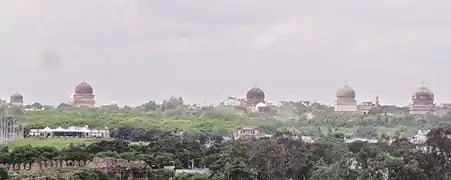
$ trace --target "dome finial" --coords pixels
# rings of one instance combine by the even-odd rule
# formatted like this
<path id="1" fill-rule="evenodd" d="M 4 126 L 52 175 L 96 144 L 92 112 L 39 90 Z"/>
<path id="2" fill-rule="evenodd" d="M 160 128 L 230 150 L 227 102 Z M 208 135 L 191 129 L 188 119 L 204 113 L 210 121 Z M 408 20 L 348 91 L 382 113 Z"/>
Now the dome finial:
<path id="1" fill-rule="evenodd" d="M 425 86 L 425 80 L 423 78 L 422 82 L 422 86 Z"/>
<path id="2" fill-rule="evenodd" d="M 348 85 L 347 77 L 346 79 L 345 77 L 344 85 Z"/>

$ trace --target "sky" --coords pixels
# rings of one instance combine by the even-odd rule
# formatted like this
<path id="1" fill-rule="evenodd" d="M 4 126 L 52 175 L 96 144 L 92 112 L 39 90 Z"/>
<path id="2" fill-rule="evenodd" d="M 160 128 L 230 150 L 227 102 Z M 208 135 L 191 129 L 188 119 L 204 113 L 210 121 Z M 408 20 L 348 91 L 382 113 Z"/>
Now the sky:
<path id="1" fill-rule="evenodd" d="M 268 101 L 289 100 L 312 100 L 330 104 L 335 100 L 335 92 L 346 82 L 355 89 L 358 101 L 372 101 L 378 95 L 382 104 L 407 105 L 416 89 L 424 82 L 435 94 L 437 103 L 451 102 L 451 50 L 451 1 L 389 0 L 370 1 L 366 0 L 324 0 L 320 1 L 302 0 L 229 0 L 225 1 L 211 0 L 33 0 L 15 0 L 0 2 L 0 77 L 2 81 L 0 96 L 6 98 L 15 92 L 23 93 L 26 103 L 40 102 L 44 104 L 57 104 L 68 101 L 78 83 L 85 81 L 93 86 L 98 104 L 112 103 L 137 105 L 149 100 L 161 101 L 171 96 L 183 96 L 188 103 L 216 103 L 230 96 L 245 96 L 247 89 L 257 86 L 265 91 Z"/>

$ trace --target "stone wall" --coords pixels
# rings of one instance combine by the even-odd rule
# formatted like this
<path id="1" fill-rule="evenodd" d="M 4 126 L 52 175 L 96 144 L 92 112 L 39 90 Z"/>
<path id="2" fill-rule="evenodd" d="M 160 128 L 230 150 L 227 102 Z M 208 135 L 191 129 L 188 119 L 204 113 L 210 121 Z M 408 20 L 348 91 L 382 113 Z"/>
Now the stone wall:
<path id="1" fill-rule="evenodd" d="M 104 172 L 113 177 L 117 177 L 119 179 L 144 179 L 167 180 L 171 179 L 174 175 L 174 172 L 170 170 L 157 169 L 153 170 L 143 161 L 130 161 L 123 159 L 118 159 L 106 157 L 107 158 L 95 158 L 91 161 L 43 161 L 32 163 L 10 164 L 4 164 L 2 165 L 10 170 L 11 180 L 44 178 L 55 175 L 56 169 L 67 168 L 73 168 L 74 170 L 78 167 L 84 167 L 88 169 L 96 169 Z M 62 178 L 66 178 L 67 174 L 62 174 Z M 29 172 L 31 174 L 26 174 L 25 172 Z"/>
<path id="2" fill-rule="evenodd" d="M 79 167 L 86 166 L 87 163 L 91 163 L 88 160 L 87 162 L 81 161 L 39 161 L 41 162 L 30 163 L 10 164 L 1 164 L 5 167 L 10 171 L 14 171 L 31 170 L 41 170 L 57 168 L 66 168 Z"/>
<path id="3" fill-rule="evenodd" d="M 87 166 L 91 168 L 95 168 L 107 171 L 116 168 L 119 162 L 115 159 L 103 158 L 95 158 L 91 161 L 69 161 L 71 160 L 65 161 L 66 160 L 41 161 L 33 163 L 8 164 L 2 164 L 2 166 L 6 167 L 9 171 L 13 171 L 34 170 L 40 170 L 64 168 L 70 168 L 83 167 Z"/>

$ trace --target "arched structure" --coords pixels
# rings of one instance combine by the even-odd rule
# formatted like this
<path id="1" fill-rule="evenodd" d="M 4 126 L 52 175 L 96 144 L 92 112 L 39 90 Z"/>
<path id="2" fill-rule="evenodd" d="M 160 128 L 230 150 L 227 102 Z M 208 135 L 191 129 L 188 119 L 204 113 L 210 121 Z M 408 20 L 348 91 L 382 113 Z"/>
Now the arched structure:
<path id="1" fill-rule="evenodd" d="M 12 105 L 19 106 L 23 106 L 24 98 L 23 100 L 23 95 L 22 95 L 19 93 L 14 93 L 14 94 L 10 96 L 10 104 Z"/>
<path id="2" fill-rule="evenodd" d="M 419 88 L 417 90 L 412 96 L 412 100 L 409 106 L 410 115 L 411 114 L 415 115 L 419 115 L 434 114 L 436 111 L 436 109 L 434 101 L 434 93 L 427 87 L 423 85 Z"/>
<path id="3" fill-rule="evenodd" d="M 250 105 L 254 106 L 261 102 L 264 103 L 265 103 L 265 94 L 263 90 L 259 88 L 256 87 L 249 89 L 246 95 L 246 102 L 249 106 Z"/>
<path id="4" fill-rule="evenodd" d="M 357 110 L 357 103 L 355 98 L 356 96 L 355 90 L 346 84 L 341 88 L 336 91 L 335 111 L 340 112 L 356 112 Z"/>
<path id="5" fill-rule="evenodd" d="M 94 92 L 92 86 L 85 82 L 83 82 L 76 86 L 75 91 L 75 92 L 72 97 L 72 106 L 77 107 L 90 107 L 90 108 L 94 107 L 95 103 L 95 97 Z"/>

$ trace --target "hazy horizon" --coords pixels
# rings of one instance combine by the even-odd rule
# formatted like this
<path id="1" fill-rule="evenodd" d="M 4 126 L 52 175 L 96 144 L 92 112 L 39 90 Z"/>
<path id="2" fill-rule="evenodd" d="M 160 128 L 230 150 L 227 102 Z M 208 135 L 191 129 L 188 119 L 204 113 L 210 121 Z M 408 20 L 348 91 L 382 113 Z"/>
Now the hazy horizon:
<path id="1" fill-rule="evenodd" d="M 3 79 L 0 97 L 7 98 L 16 91 L 22 93 L 27 104 L 38 102 L 55 105 L 68 101 L 76 85 L 85 80 L 94 87 L 97 104 L 105 104 L 114 101 L 120 104 L 140 105 L 148 100 L 160 101 L 171 96 L 183 96 L 188 103 L 216 103 L 230 96 L 245 96 L 246 91 L 256 85 L 265 91 L 268 101 L 287 100 L 314 100 L 329 104 L 334 103 L 336 90 L 344 84 L 345 79 L 356 91 L 358 101 L 373 101 L 378 95 L 382 104 L 407 105 L 416 89 L 424 82 L 435 94 L 437 103 L 451 102 L 450 60 L 451 54 L 451 17 L 448 11 L 451 7 L 451 2 L 440 0 L 429 3 L 425 1 L 362 1 L 354 0 L 334 1 L 330 0 L 318 2 L 299 0 L 274 1 L 266 0 L 234 0 L 222 1 L 200 0 L 187 1 L 133 0 L 83 0 L 71 1 L 49 0 L 17 0 L 2 2 L 0 8 L 0 66 L 4 68 L 0 75 Z"/>

